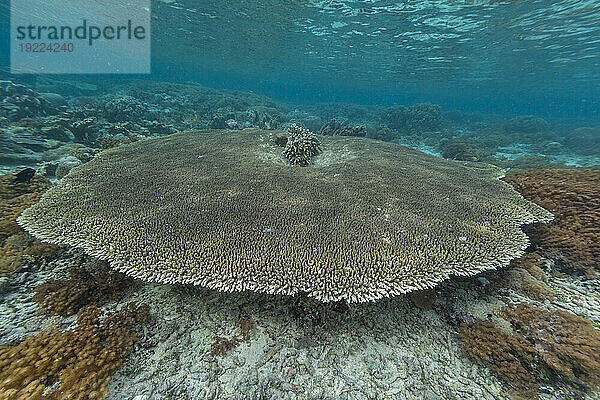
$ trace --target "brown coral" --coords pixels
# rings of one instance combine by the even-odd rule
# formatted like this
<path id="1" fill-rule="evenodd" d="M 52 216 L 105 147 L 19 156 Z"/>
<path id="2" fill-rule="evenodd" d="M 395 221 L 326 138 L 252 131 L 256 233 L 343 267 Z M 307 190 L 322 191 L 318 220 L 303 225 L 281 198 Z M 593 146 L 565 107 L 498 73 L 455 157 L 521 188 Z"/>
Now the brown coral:
<path id="1" fill-rule="evenodd" d="M 136 326 L 145 322 L 148 317 L 148 307 L 130 304 L 101 320 L 102 311 L 92 306 L 79 311 L 77 319 L 77 326 L 74 330 L 61 331 L 57 329 L 48 330 L 28 339 L 16 346 L 8 346 L 0 347 L 0 399 L 21 400 L 63 399 L 98 400 L 106 396 L 112 374 L 118 369 L 138 338 L 135 332 Z"/>
<path id="2" fill-rule="evenodd" d="M 25 260 L 32 261 L 40 261 L 44 263 L 56 258 L 58 254 L 58 246 L 42 242 L 25 232 L 21 231 L 7 238 L 4 243 L 4 246 L 0 248 L 0 276 L 6 275 L 21 270 L 23 261 Z"/>
<path id="3" fill-rule="evenodd" d="M 499 314 L 506 319 L 528 339 L 535 347 L 541 359 L 547 367 L 560 376 L 569 380 L 575 380 L 596 388 L 600 383 L 600 334 L 588 320 L 565 311 L 548 311 L 533 307 L 525 303 L 521 303 L 514 309 L 505 306 Z"/>
<path id="4" fill-rule="evenodd" d="M 531 365 L 537 357 L 536 349 L 522 336 L 515 334 L 508 334 L 495 327 L 492 322 L 478 320 L 471 324 L 463 324 L 460 328 L 461 345 L 464 352 L 468 354 L 477 364 L 488 366 L 494 374 L 507 383 L 518 396 L 528 398 L 534 398 L 538 385 L 531 371 Z"/>
<path id="5" fill-rule="evenodd" d="M 516 332 L 506 333 L 496 327 L 490 322 L 480 321 L 470 324 L 463 324 L 460 329 L 461 344 L 464 351 L 477 363 L 489 366 L 493 373 L 506 382 L 520 397 L 533 398 L 540 379 L 554 378 L 596 389 L 600 383 L 600 334 L 589 321 L 564 311 L 548 311 L 534 307 L 525 303 L 521 303 L 515 308 L 505 307 L 497 312 L 499 316 L 509 321 Z"/>
<path id="6" fill-rule="evenodd" d="M 541 267 L 545 263 L 537 253 L 528 253 L 519 258 L 512 260 L 508 267 L 498 272 L 499 279 L 493 282 L 494 288 L 509 288 L 533 300 L 544 301 L 547 299 L 552 300 L 556 297 L 554 291 L 546 284 L 547 280 L 547 276 Z"/>
<path id="7" fill-rule="evenodd" d="M 72 268 L 67 279 L 50 280 L 36 287 L 33 300 L 39 304 L 41 312 L 50 315 L 68 316 L 76 313 L 82 308 L 91 304 L 101 304 L 106 301 L 118 298 L 125 289 L 131 285 L 132 279 L 121 273 L 115 272 L 98 271 L 90 272 L 82 268 Z"/>
<path id="8" fill-rule="evenodd" d="M 16 222 L 17 217 L 27 208 L 39 201 L 41 194 L 51 186 L 50 182 L 45 178 L 38 175 L 33 176 L 29 182 L 12 183 L 16 175 L 10 174 L 0 175 L 0 276 L 21 270 L 23 257 L 42 257 L 47 260 L 55 257 L 57 253 L 55 245 L 44 244 L 23 232 L 21 228 Z"/>
<path id="9" fill-rule="evenodd" d="M 591 277 L 596 276 L 595 270 L 600 264 L 600 206 L 600 172 L 588 170 L 540 170 L 536 171 L 520 172 L 508 175 L 504 179 L 509 183 L 526 198 L 547 209 L 554 213 L 555 219 L 551 224 L 534 226 L 531 230 L 532 241 L 543 251 L 554 257 L 561 257 L 565 261 L 575 267 L 583 270 Z"/>
<path id="10" fill-rule="evenodd" d="M 213 337 L 215 341 L 211 344 L 211 350 L 210 354 L 213 356 L 224 356 L 227 352 L 236 347 L 241 343 L 249 340 L 249 332 L 254 328 L 254 323 L 248 318 L 244 317 L 239 320 L 238 327 L 241 333 L 242 337 L 234 336 L 230 339 L 218 336 Z"/>

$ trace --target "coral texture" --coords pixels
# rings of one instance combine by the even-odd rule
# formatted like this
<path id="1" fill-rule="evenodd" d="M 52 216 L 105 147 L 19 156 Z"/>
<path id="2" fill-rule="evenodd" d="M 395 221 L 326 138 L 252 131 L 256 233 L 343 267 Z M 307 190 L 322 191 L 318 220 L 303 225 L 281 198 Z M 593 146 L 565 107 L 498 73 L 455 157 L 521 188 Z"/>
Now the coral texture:
<path id="1" fill-rule="evenodd" d="M 537 253 L 527 253 L 521 257 L 511 261 L 509 267 L 499 271 L 500 279 L 494 282 L 493 286 L 497 288 L 502 287 L 511 289 L 536 301 L 554 300 L 556 296 L 553 290 L 546 284 L 547 280 L 547 276 L 541 268 L 544 264 L 544 262 Z"/>
<path id="2" fill-rule="evenodd" d="M 80 309 L 91 304 L 99 304 L 119 297 L 121 293 L 132 284 L 132 279 L 120 273 L 113 271 L 109 272 L 99 271 L 89 272 L 82 268 L 74 268 L 69 271 L 69 277 L 65 279 L 51 280 L 36 287 L 33 301 L 39 304 L 41 311 L 45 314 L 67 316 L 77 313 Z"/>
<path id="3" fill-rule="evenodd" d="M 533 307 L 525 303 L 520 303 L 516 308 L 504 307 L 499 314 L 509 321 L 535 347 L 540 359 L 546 367 L 562 378 L 596 388 L 600 383 L 600 333 L 588 320 L 565 311 L 548 311 Z"/>
<path id="4" fill-rule="evenodd" d="M 531 399 L 535 398 L 535 394 L 538 387 L 535 377 L 532 373 L 530 365 L 536 360 L 537 353 L 533 345 L 520 335 L 516 334 L 508 334 L 495 327 L 492 322 L 478 320 L 470 324 L 462 324 L 460 328 L 461 345 L 464 352 L 468 354 L 474 361 L 481 365 L 489 366 L 492 372 L 510 386 L 513 392 L 520 397 Z"/>
<path id="5" fill-rule="evenodd" d="M 284 149 L 284 155 L 292 165 L 306 166 L 310 163 L 313 156 L 321 152 L 320 142 L 316 136 L 309 131 L 294 124 L 292 124 L 288 130 L 288 139 Z"/>
<path id="6" fill-rule="evenodd" d="M 323 301 L 367 301 L 420 289 L 430 288 L 454 274 L 466 276 L 507 265 L 511 259 L 520 256 L 529 243 L 520 226 L 531 222 L 551 220 L 551 214 L 523 198 L 499 178 L 504 172 L 494 166 L 458 163 L 434 157 L 400 145 L 353 137 L 323 137 L 324 150 L 310 168 L 296 168 L 285 162 L 273 140 L 277 133 L 250 129 L 239 131 L 188 132 L 134 143 L 101 152 L 96 158 L 72 171 L 37 204 L 23 212 L 18 222 L 34 235 L 49 242 L 81 247 L 89 254 L 108 261 L 112 267 L 131 276 L 149 281 L 189 283 L 226 291 L 250 290 L 278 294 L 306 293 Z"/>
<path id="7" fill-rule="evenodd" d="M 516 308 L 505 307 L 498 312 L 499 316 L 509 321 L 515 333 L 505 333 L 490 322 L 477 320 L 473 323 L 461 325 L 460 332 L 462 349 L 478 364 L 489 366 L 493 373 L 506 382 L 514 391 L 517 396 L 531 399 L 535 398 L 536 389 L 541 381 L 554 381 L 558 380 L 584 387 L 596 389 L 600 383 L 600 332 L 596 330 L 590 322 L 583 318 L 564 311 L 546 311 L 521 302 Z"/>
<path id="8" fill-rule="evenodd" d="M 211 350 L 210 354 L 213 356 L 224 356 L 227 352 L 236 347 L 241 343 L 249 340 L 249 332 L 253 329 L 254 325 L 252 321 L 247 318 L 241 318 L 238 324 L 238 327 L 241 333 L 242 337 L 234 336 L 230 339 L 218 336 L 215 336 L 214 341 L 211 345 Z"/>
<path id="9" fill-rule="evenodd" d="M 0 399 L 21 400 L 64 399 L 99 400 L 107 395 L 109 382 L 113 373 L 120 368 L 123 361 L 138 339 L 134 329 L 148 319 L 148 308 L 131 303 L 101 320 L 102 312 L 93 306 L 80 310 L 77 317 L 77 327 L 71 330 L 63 331 L 51 329 L 29 338 L 17 345 L 0 347 Z"/>
<path id="10" fill-rule="evenodd" d="M 435 131 L 441 129 L 443 125 L 443 119 L 440 105 L 428 103 L 418 103 L 409 107 L 399 106 L 394 106 L 390 107 L 383 112 L 381 118 L 381 122 L 393 129 L 398 131 L 403 135 L 409 135 L 420 134 L 424 131 Z"/>
<path id="11" fill-rule="evenodd" d="M 340 136 L 348 136 L 365 137 L 367 134 L 367 129 L 365 125 L 360 125 L 354 126 L 344 122 L 334 119 L 333 119 L 321 127 L 320 133 L 321 135 Z"/>
<path id="12" fill-rule="evenodd" d="M 4 246 L 0 248 L 0 276 L 6 275 L 20 271 L 23 265 L 23 261 L 27 260 L 34 262 L 47 262 L 57 257 L 59 253 L 56 245 L 45 243 L 38 240 L 32 236 L 21 230 L 21 231 L 7 238 L 4 242 Z"/>
<path id="13" fill-rule="evenodd" d="M 29 182 L 12 182 L 16 175 L 10 174 L 0 175 L 0 276 L 21 270 L 23 257 L 41 257 L 47 260 L 56 257 L 56 246 L 42 243 L 38 240 L 34 240 L 31 236 L 24 234 L 21 228 L 16 222 L 17 217 L 27 208 L 39 200 L 43 192 L 51 186 L 48 180 L 38 175 L 34 175 Z"/>
<path id="14" fill-rule="evenodd" d="M 551 224 L 538 226 L 534 226 L 530 231 L 533 241 L 541 251 L 546 253 L 553 257 L 560 257 L 572 266 L 584 270 L 589 276 L 595 276 L 595 271 L 600 265 L 600 197 L 600 172 L 587 170 L 539 170 L 535 171 L 520 172 L 508 175 L 504 179 L 509 183 L 526 198 L 551 211 L 555 215 L 555 219 Z"/>

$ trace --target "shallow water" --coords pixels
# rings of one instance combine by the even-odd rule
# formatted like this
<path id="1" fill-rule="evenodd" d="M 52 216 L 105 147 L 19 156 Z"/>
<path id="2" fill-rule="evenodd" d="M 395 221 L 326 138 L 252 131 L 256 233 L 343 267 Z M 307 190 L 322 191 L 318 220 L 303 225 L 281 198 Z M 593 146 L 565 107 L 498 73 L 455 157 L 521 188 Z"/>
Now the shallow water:
<path id="1" fill-rule="evenodd" d="M 96 6 L 101 23 L 146 17 L 153 24 L 145 33 L 152 57 L 101 38 L 92 47 L 97 66 L 151 67 L 150 74 L 83 74 L 90 65 L 82 53 L 57 52 L 76 74 L 27 73 L 45 63 L 43 58 L 16 66 L 17 24 L 1 19 L 0 24 L 0 180 L 0 399 L 68 398 L 72 392 L 90 399 L 548 399 L 600 399 L 600 263 L 600 67 L 600 8 L 592 1 L 379 1 L 205 2 L 164 0 L 130 3 L 130 9 L 82 3 L 63 14 L 34 6 L 20 11 L 1 1 L 1 14 L 36 24 L 59 25 L 78 20 Z M 431 176 L 395 191 L 403 198 L 389 195 L 397 183 L 384 168 L 389 163 L 422 167 L 418 176 Z M 169 134 L 206 130 L 186 149 L 172 151 Z M 508 183 L 522 196 L 555 214 L 549 224 L 537 208 L 520 203 Z M 405 163 L 402 145 L 427 153 Z M 36 209 L 54 221 L 43 226 L 29 219 Z M 444 187 L 448 195 L 415 199 L 410 193 L 434 192 Z M 248 149 L 229 141 L 236 133 L 248 136 Z M 517 250 L 504 248 L 507 238 L 524 241 L 528 238 Z M 183 269 L 180 259 L 209 251 L 213 259 L 188 258 Z M 473 175 L 473 182 L 463 183 L 460 170 Z M 128 164 L 127 153 L 136 150 L 136 165 Z M 508 203 L 494 206 L 494 192 Z M 50 201 L 57 193 L 72 202 Z M 440 204 L 448 209 L 445 217 L 438 217 Z M 434 252 L 449 263 L 439 266 Z M 86 44 L 74 38 L 75 50 Z M 222 148 L 212 142 L 223 135 Z M 250 173 L 234 173 L 246 165 Z M 507 174 L 505 185 L 495 177 Z M 140 308 L 122 308 L 134 301 Z"/>

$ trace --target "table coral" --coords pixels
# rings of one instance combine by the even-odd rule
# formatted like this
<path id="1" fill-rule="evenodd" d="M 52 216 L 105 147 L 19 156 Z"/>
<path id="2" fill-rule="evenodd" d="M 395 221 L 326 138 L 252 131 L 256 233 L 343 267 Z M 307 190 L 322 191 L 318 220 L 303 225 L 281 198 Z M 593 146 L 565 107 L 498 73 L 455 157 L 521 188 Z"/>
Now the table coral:
<path id="1" fill-rule="evenodd" d="M 507 265 L 511 259 L 521 255 L 530 242 L 520 227 L 526 223 L 550 221 L 552 214 L 525 199 L 499 179 L 505 172 L 495 166 L 448 161 L 396 144 L 355 137 L 322 136 L 323 150 L 307 167 L 300 168 L 287 163 L 273 140 L 278 132 L 248 129 L 241 131 L 212 131 L 186 132 L 108 149 L 74 170 L 19 217 L 19 223 L 38 238 L 56 244 L 67 244 L 84 249 L 88 254 L 108 261 L 111 267 L 136 278 L 156 282 L 193 284 L 225 291 L 249 290 L 277 294 L 306 294 L 322 301 L 362 302 L 433 287 L 453 275 L 472 275 Z"/>
<path id="2" fill-rule="evenodd" d="M 528 232 L 539 249 L 553 257 L 559 257 L 574 267 L 581 269 L 590 277 L 595 277 L 600 266 L 600 192 L 600 172 L 588 170 L 558 170 L 552 169 L 513 173 L 503 178 L 526 198 L 554 213 L 555 219 L 552 223 L 545 225 L 537 225 L 533 227 Z"/>
<path id="3" fill-rule="evenodd" d="M 106 396 L 112 374 L 121 367 L 123 361 L 138 340 L 136 328 L 148 319 L 148 308 L 131 303 L 101 320 L 102 312 L 93 306 L 80 310 L 77 319 L 77 327 L 72 330 L 62 331 L 55 329 L 44 331 L 15 346 L 0 346 L 0 399 L 13 400 L 69 399 L 98 400 Z"/>

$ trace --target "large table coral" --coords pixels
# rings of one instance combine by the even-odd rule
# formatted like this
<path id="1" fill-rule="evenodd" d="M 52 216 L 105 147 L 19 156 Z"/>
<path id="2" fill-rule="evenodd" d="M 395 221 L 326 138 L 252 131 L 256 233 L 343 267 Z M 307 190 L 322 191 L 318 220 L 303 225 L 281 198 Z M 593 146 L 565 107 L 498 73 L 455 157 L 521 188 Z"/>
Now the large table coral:
<path id="1" fill-rule="evenodd" d="M 234 132 L 220 131 L 188 132 L 139 142 L 104 151 L 93 160 L 72 170 L 58 186 L 48 191 L 39 203 L 23 212 L 18 222 L 34 235 L 46 241 L 84 248 L 87 253 L 109 261 L 112 267 L 137 278 L 166 283 L 188 283 L 227 291 L 246 290 L 292 295 L 302 291 L 323 301 L 345 300 L 350 302 L 367 301 L 434 286 L 452 275 L 469 275 L 506 265 L 513 258 L 521 255 L 529 240 L 519 227 L 530 222 L 548 222 L 552 214 L 523 198 L 506 183 L 499 180 L 504 171 L 489 165 L 452 162 L 395 144 L 354 137 L 320 137 L 323 152 L 308 167 L 300 168 L 290 165 L 275 142 L 276 131 L 247 130 Z"/>

